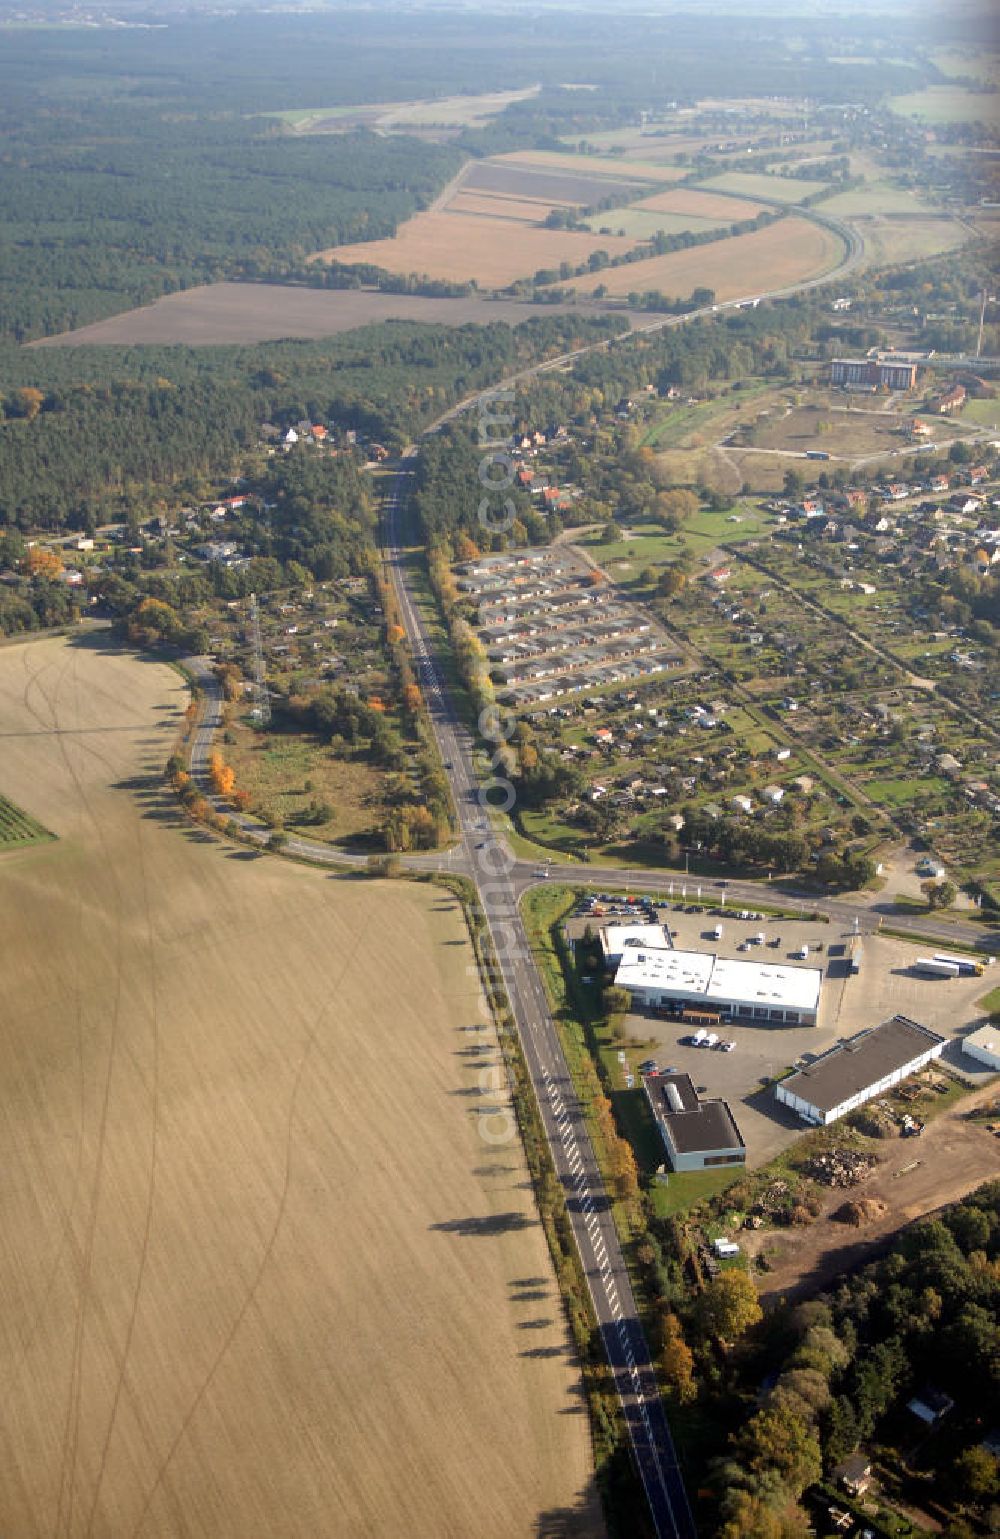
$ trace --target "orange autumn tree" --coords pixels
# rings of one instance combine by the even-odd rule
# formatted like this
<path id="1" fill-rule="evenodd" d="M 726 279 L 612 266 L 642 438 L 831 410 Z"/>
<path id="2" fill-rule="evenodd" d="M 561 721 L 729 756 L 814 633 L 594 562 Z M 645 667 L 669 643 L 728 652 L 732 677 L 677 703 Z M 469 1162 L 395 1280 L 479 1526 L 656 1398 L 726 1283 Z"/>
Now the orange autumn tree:
<path id="1" fill-rule="evenodd" d="M 28 569 L 32 576 L 41 576 L 51 579 L 57 578 L 63 572 L 63 563 L 59 555 L 54 551 L 37 546 L 33 546 L 28 552 Z"/>
<path id="2" fill-rule="evenodd" d="M 235 772 L 232 767 L 226 764 L 218 751 L 214 750 L 208 756 L 208 767 L 210 780 L 214 791 L 221 796 L 231 796 L 235 788 Z"/>

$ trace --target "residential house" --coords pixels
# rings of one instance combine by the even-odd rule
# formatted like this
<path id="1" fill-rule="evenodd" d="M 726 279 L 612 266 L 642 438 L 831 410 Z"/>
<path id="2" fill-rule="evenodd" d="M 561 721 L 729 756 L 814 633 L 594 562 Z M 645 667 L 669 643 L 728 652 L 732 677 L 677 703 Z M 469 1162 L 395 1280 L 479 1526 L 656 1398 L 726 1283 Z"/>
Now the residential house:
<path id="1" fill-rule="evenodd" d="M 833 1476 L 844 1490 L 853 1497 L 860 1497 L 867 1491 L 871 1483 L 871 1463 L 867 1456 L 859 1452 L 853 1454 L 836 1466 L 832 1472 Z"/>
<path id="2" fill-rule="evenodd" d="M 948 414 L 961 408 L 965 403 L 967 395 L 965 387 L 959 383 L 954 385 L 929 401 L 927 407 L 929 411 L 941 414 Z"/>

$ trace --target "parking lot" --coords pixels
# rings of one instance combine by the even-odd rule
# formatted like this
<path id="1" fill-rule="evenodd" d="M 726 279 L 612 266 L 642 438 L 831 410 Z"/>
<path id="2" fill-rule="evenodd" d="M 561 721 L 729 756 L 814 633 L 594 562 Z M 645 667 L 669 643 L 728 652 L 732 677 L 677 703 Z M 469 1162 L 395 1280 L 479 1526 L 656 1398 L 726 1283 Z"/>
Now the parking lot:
<path id="1" fill-rule="evenodd" d="M 703 1094 L 727 1099 L 747 1146 L 749 1167 L 765 1164 L 800 1135 L 805 1125 L 777 1103 L 772 1089 L 761 1086 L 791 1065 L 811 1060 L 840 1040 L 900 1012 L 949 1038 L 942 1061 L 974 1084 L 983 1083 L 984 1075 L 960 1049 L 961 1037 L 986 1017 L 976 1002 L 1000 981 L 1000 963 L 986 969 L 986 976 L 948 979 L 918 976 L 912 966 L 929 948 L 882 936 L 864 936 L 860 974 L 849 976 L 841 951 L 851 939 L 851 932 L 823 922 L 755 917 L 741 920 L 737 911 L 689 913 L 676 906 L 648 911 L 633 905 L 636 923 L 655 921 L 666 926 L 675 947 L 737 958 L 761 958 L 761 946 L 740 950 L 751 936 L 765 933 L 764 956 L 789 965 L 822 967 L 824 975 L 817 1027 L 758 1023 L 721 1026 L 720 1036 L 737 1044 L 731 1053 L 691 1045 L 694 1028 L 644 1012 L 629 1015 L 628 1031 L 644 1045 L 627 1051 L 630 1069 L 650 1056 L 662 1067 L 685 1071 Z M 566 926 L 571 939 L 581 935 L 588 922 L 596 929 L 605 922 L 628 922 L 624 914 L 587 915 L 580 913 Z M 808 960 L 797 960 L 795 954 L 805 945 L 809 947 Z M 714 939 L 716 924 L 722 925 L 722 939 Z"/>

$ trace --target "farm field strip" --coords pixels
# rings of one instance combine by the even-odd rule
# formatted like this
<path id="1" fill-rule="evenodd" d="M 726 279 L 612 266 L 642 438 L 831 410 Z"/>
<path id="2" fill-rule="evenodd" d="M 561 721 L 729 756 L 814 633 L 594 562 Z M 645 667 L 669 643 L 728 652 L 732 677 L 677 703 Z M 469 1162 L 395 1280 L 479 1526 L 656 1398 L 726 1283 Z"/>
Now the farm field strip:
<path id="1" fill-rule="evenodd" d="M 458 190 L 444 206 L 447 212 L 456 213 L 486 214 L 501 218 L 516 219 L 523 222 L 541 224 L 553 208 L 570 206 L 563 203 L 557 204 L 549 200 L 538 200 L 505 194 L 490 194 Z"/>
<path id="2" fill-rule="evenodd" d="M 41 842 L 53 838 L 50 833 L 19 807 L 0 794 L 0 855 L 7 849 Z"/>
<path id="3" fill-rule="evenodd" d="M 824 189 L 827 184 L 821 181 L 770 176 L 762 173 L 728 172 L 705 180 L 700 186 L 705 191 L 731 192 L 744 195 L 751 199 L 757 197 L 788 204 L 800 203 L 802 199 Z"/>
<path id="4" fill-rule="evenodd" d="M 184 343 L 191 346 L 240 343 L 296 337 L 315 339 L 394 319 L 450 325 L 507 321 L 511 326 L 538 315 L 538 307 L 512 300 L 471 297 L 451 299 L 360 290 L 316 290 L 280 285 L 221 283 L 185 290 L 162 298 L 149 305 L 34 343 L 29 346 L 128 345 Z M 510 220 L 505 227 L 508 233 L 515 227 Z"/>
<path id="5" fill-rule="evenodd" d="M 337 247 L 317 254 L 319 259 L 351 263 L 372 263 L 398 274 L 418 273 L 459 283 L 475 280 L 482 286 L 503 287 L 540 269 L 556 268 L 565 260 L 576 265 L 586 261 L 594 250 L 605 249 L 611 256 L 633 250 L 636 240 L 581 232 L 535 228 L 504 219 L 475 215 L 458 215 L 447 212 L 421 213 L 401 226 L 395 237 L 368 243 Z"/>
<path id="6" fill-rule="evenodd" d="M 789 217 L 761 230 L 693 249 L 635 262 L 568 282 L 565 286 L 579 293 L 592 293 L 600 285 L 611 297 L 656 290 L 671 297 L 686 297 L 699 285 L 712 289 L 719 301 L 779 288 L 820 274 L 836 265 L 843 245 L 831 232 L 803 218 Z"/>
<path id="7" fill-rule="evenodd" d="M 527 169 L 545 169 L 563 172 L 577 172 L 596 178 L 622 179 L 623 163 L 619 158 L 604 158 L 578 154 L 543 151 L 515 151 L 495 157 L 492 163 L 516 166 Z M 653 182 L 667 182 L 681 179 L 689 173 L 684 169 L 648 162 L 628 160 L 624 166 L 629 178 Z"/>
<path id="8" fill-rule="evenodd" d="M 625 203 L 641 192 L 641 182 L 619 172 L 615 179 L 589 176 L 555 166 L 551 167 L 527 165 L 500 160 L 474 162 L 463 176 L 462 187 L 466 190 L 478 192 L 498 192 L 516 196 L 528 196 L 559 203 L 587 205 L 616 194 Z"/>
<path id="9" fill-rule="evenodd" d="M 0 652 L 0 713 L 22 735 L 4 741 L 5 791 L 45 819 L 58 840 L 5 863 L 5 1002 L 0 1032 L 5 1088 L 0 1274 L 0 1528 L 5 1534 L 186 1535 L 193 1539 L 333 1534 L 349 1539 L 395 1539 L 400 1532 L 530 1539 L 550 1511 L 566 1509 L 573 1539 L 600 1538 L 580 1380 L 518 1137 L 486 1143 L 479 1124 L 506 1108 L 506 1088 L 483 1090 L 480 1071 L 498 1061 L 460 911 L 450 895 L 429 887 L 339 879 L 225 845 L 185 822 L 161 778 L 188 696 L 174 671 L 123 652 L 47 639 Z"/>
<path id="10" fill-rule="evenodd" d="M 661 232 L 668 235 L 689 232 L 700 234 L 724 228 L 728 222 L 718 219 L 702 218 L 689 214 L 656 213 L 634 205 L 626 207 L 603 211 L 584 220 L 589 229 L 596 232 L 608 230 L 618 235 L 622 234 L 646 240 Z"/>
<path id="11" fill-rule="evenodd" d="M 690 214 L 698 217 L 721 222 L 733 222 L 754 218 L 763 211 L 764 205 L 732 196 L 685 188 L 655 194 L 638 202 L 635 208 L 680 214 Z"/>

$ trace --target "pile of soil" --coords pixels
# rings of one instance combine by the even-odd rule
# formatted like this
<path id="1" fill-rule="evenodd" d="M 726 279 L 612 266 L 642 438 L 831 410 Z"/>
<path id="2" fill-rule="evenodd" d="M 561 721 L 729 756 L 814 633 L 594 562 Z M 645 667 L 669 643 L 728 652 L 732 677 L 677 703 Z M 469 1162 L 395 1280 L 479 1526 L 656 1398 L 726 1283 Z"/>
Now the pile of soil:
<path id="1" fill-rule="evenodd" d="M 863 1197 L 847 1200 L 830 1215 L 832 1220 L 858 1227 L 881 1218 L 888 1210 L 888 1205 L 879 1198 Z"/>

